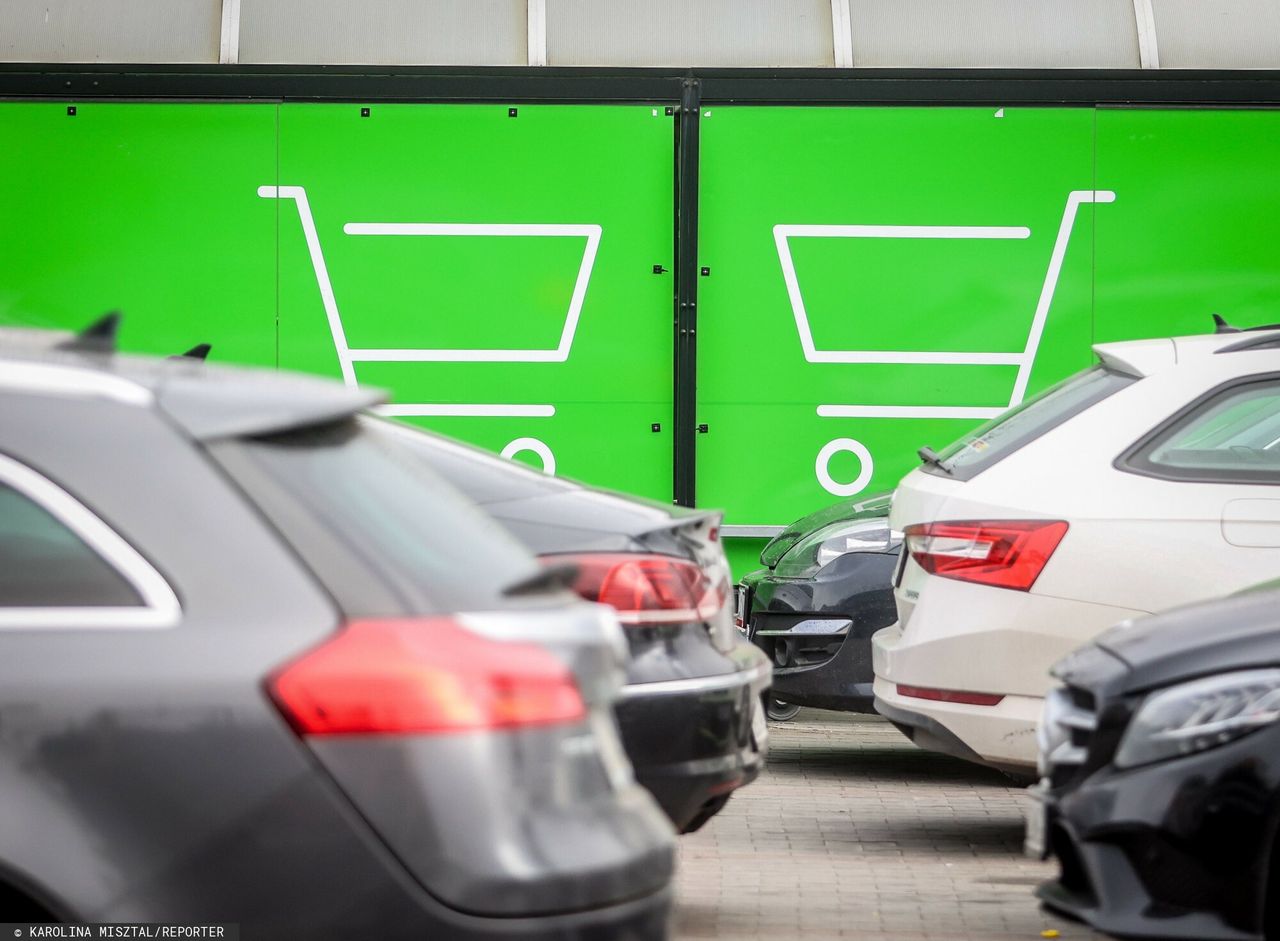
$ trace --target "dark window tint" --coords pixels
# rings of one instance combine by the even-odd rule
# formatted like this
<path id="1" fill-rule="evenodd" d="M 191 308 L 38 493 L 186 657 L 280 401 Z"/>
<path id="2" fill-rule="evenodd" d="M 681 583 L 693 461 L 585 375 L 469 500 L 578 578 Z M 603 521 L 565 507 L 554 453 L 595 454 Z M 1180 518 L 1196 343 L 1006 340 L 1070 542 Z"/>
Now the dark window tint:
<path id="1" fill-rule="evenodd" d="M 1166 478 L 1212 482 L 1249 482 L 1280 485 L 1280 377 L 1239 383 L 1215 392 L 1138 446 L 1122 463 L 1130 469 Z"/>
<path id="2" fill-rule="evenodd" d="M 351 421 L 229 443 L 221 448 L 226 466 L 335 592 L 343 574 L 333 573 L 329 564 L 315 564 L 321 553 L 314 537 L 317 523 L 371 574 L 389 585 L 413 613 L 466 609 L 489 605 L 499 599 L 503 589 L 537 572 L 537 564 L 499 525 L 473 505 L 392 435 L 376 433 Z M 367 614 L 357 602 L 350 614 Z M 340 597 L 348 610 L 354 605 Z"/>
<path id="3" fill-rule="evenodd" d="M 1101 367 L 1093 367 L 1072 376 L 991 420 L 946 448 L 940 455 L 947 470 L 928 464 L 923 467 L 926 471 L 963 480 L 970 479 L 1069 419 L 1095 405 L 1136 380 L 1132 377 Z"/>
<path id="4" fill-rule="evenodd" d="M 133 607 L 143 605 L 141 597 L 122 575 L 54 516 L 20 492 L 0 483 L 0 607 Z"/>
<path id="5" fill-rule="evenodd" d="M 490 504 L 578 491 L 580 487 L 549 476 L 528 466 L 461 443 L 444 439 L 408 426 L 377 418 L 362 418 L 361 423 L 372 432 L 398 439 L 404 447 L 415 452 L 439 474 L 477 503 Z"/>

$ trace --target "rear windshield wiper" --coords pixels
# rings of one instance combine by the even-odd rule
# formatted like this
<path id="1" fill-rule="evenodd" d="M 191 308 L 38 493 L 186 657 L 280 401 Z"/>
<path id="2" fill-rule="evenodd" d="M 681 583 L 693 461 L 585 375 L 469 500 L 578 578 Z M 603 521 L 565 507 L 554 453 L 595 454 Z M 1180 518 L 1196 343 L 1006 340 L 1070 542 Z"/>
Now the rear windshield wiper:
<path id="1" fill-rule="evenodd" d="M 946 463 L 931 447 L 926 446 L 921 448 L 917 452 L 920 458 L 925 464 L 934 466 L 949 475 L 953 475 L 953 471 Z"/>

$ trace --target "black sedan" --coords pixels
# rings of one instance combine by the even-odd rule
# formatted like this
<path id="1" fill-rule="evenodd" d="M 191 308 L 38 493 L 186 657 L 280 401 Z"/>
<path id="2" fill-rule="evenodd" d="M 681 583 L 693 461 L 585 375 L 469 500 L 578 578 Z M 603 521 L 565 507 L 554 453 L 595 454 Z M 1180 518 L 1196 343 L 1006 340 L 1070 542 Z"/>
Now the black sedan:
<path id="1" fill-rule="evenodd" d="M 892 581 L 900 555 L 901 535 L 891 532 L 888 522 L 889 494 L 861 501 L 840 503 L 800 519 L 766 545 L 761 555 L 762 568 L 742 578 L 737 605 L 740 627 L 775 664 L 769 715 L 777 719 L 789 718 L 800 705 L 873 714 L 871 635 L 897 620 Z"/>
<path id="2" fill-rule="evenodd" d="M 476 502 L 554 570 L 570 573 L 571 585 L 583 598 L 615 607 L 631 648 L 626 680 L 615 713 L 638 781 L 650 790 L 680 833 L 698 829 L 725 805 L 732 792 L 755 779 L 763 766 L 767 734 L 760 701 L 770 682 L 770 663 L 734 630 L 730 573 L 718 535 L 720 513 L 660 505 L 553 477 L 470 446 L 399 423 L 373 419 L 368 423 L 409 443 L 433 468 Z"/>
<path id="3" fill-rule="evenodd" d="M 551 586 L 536 559 L 400 444 L 363 428 L 357 417 L 379 397 L 323 380 L 107 354 L 101 337 L 66 339 L 0 330 L 0 910 L 9 921 L 236 922 L 244 939 L 661 939 L 667 935 L 674 842 L 666 817 L 632 777 L 611 714 L 627 651 L 613 613 Z"/>
<path id="4" fill-rule="evenodd" d="M 1054 674 L 1065 684 L 1048 696 L 1040 736 L 1042 779 L 1028 815 L 1028 851 L 1058 857 L 1060 878 L 1037 891 L 1046 906 L 1119 936 L 1209 939 L 1280 938 L 1280 651 L 1280 581 L 1243 594 L 1170 611 L 1119 626 L 1055 665 Z"/>

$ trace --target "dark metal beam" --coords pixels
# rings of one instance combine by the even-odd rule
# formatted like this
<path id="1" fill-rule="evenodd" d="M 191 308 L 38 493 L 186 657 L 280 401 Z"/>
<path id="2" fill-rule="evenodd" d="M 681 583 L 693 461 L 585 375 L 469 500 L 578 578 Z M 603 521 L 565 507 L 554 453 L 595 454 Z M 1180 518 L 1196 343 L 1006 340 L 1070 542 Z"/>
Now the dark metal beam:
<path id="1" fill-rule="evenodd" d="M 125 66 L 0 64 L 0 98 L 179 100 L 406 102 L 552 102 L 563 103 L 608 101 L 671 102 L 678 100 L 684 74 L 650 70 L 601 69 L 597 70 L 514 67 L 465 69 L 416 67 L 392 68 L 333 66 Z"/>
<path id="2" fill-rule="evenodd" d="M 699 70 L 705 103 L 794 103 L 845 105 L 865 104 L 942 105 L 1102 106 L 1113 105 L 1280 105 L 1280 71 L 1079 70 L 933 70 L 855 69 L 849 70 Z"/>
<path id="3" fill-rule="evenodd" d="M 700 81 L 702 103 L 1089 106 L 1123 105 L 1280 106 L 1280 70 L 1203 71 L 1199 70 L 758 69 L 667 69 L 528 67 L 420 67 L 35 64 L 1 63 L 0 98 L 195 100 L 514 102 L 677 101 L 688 77 Z"/>
<path id="4" fill-rule="evenodd" d="M 675 504 L 695 506 L 697 410 L 697 344 L 698 206 L 700 82 L 691 72 L 684 81 L 676 125 L 676 234 L 674 345 L 673 496 Z"/>

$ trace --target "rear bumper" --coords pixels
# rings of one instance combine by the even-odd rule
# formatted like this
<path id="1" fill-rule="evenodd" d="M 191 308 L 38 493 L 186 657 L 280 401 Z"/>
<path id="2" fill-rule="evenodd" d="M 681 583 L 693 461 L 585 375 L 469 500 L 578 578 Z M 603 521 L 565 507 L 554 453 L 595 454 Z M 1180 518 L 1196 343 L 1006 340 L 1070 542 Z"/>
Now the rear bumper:
<path id="1" fill-rule="evenodd" d="M 650 791 L 679 832 L 701 824 L 734 790 L 753 781 L 762 769 L 767 751 L 767 737 L 760 697 L 769 688 L 771 667 L 755 649 L 743 645 L 751 653 L 739 657 L 741 668 L 731 674 L 630 684 L 615 708 L 625 748 L 634 766 L 637 781 Z"/>
<path id="2" fill-rule="evenodd" d="M 490 920 L 466 934 L 450 934 L 449 938 L 464 941 L 492 941 L 514 939 L 533 941 L 665 941 L 669 936 L 674 891 L 669 887 L 657 893 L 607 908 L 536 919 L 518 920 L 510 924 L 502 920 Z"/>
<path id="3" fill-rule="evenodd" d="M 755 780 L 763 768 L 764 758 L 760 752 L 743 753 L 703 762 L 693 761 L 637 769 L 637 779 L 654 797 L 680 833 L 691 832 L 720 810 L 733 792 Z"/>
<path id="4" fill-rule="evenodd" d="M 532 918 L 605 907 L 663 888 L 673 868 L 673 839 L 668 823 L 648 793 L 632 781 L 608 711 L 586 721 L 510 731 L 486 731 L 435 736 L 315 737 L 307 744 L 343 792 L 422 887 L 453 909 L 493 917 Z"/>
<path id="5" fill-rule="evenodd" d="M 876 704 L 925 715 L 946 729 L 986 763 L 1003 768 L 1033 769 L 1036 762 L 1035 729 L 1049 684 L 1049 671 L 1054 663 L 1113 624 L 1142 612 L 1109 606 L 971 584 L 930 575 L 912 609 L 905 629 L 898 622 L 877 632 L 871 641 Z M 937 689 L 1004 695 L 996 706 L 977 706 L 898 696 L 897 684 Z"/>
<path id="6" fill-rule="evenodd" d="M 44 879 L 60 910 L 77 920 L 111 922 L 213 922 L 234 919 L 246 940 L 288 938 L 303 941 L 347 941 L 354 938 L 377 938 L 381 941 L 420 941 L 425 938 L 447 938 L 451 941 L 509 941 L 514 938 L 553 941 L 664 941 L 668 936 L 673 889 L 666 875 L 602 905 L 567 906 L 538 915 L 506 917 L 462 911 L 445 903 L 414 880 L 403 864 L 323 773 L 303 769 L 292 782 L 226 825 L 217 836 L 168 865 L 141 869 L 118 863 L 115 875 L 125 889 L 109 902 L 67 894 L 65 882 Z M 542 872 L 523 872 L 523 885 L 535 894 L 544 883 Z M 74 854 L 61 853 L 61 865 L 69 871 L 82 863 Z M 245 762 L 223 769 L 230 773 L 245 777 Z M 594 847 L 578 847 L 585 856 Z"/>
<path id="7" fill-rule="evenodd" d="M 996 706 L 982 706 L 934 701 L 899 695 L 895 684 L 877 677 L 874 686 L 876 710 L 891 721 L 920 747 L 991 766 L 1016 774 L 1027 774 L 1034 770 L 1036 762 L 1035 729 L 1044 704 L 1041 697 L 1007 696 Z"/>

